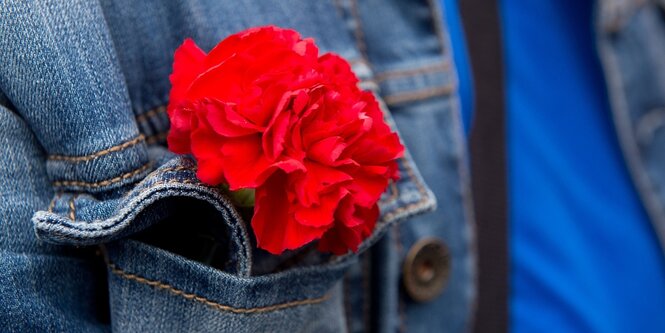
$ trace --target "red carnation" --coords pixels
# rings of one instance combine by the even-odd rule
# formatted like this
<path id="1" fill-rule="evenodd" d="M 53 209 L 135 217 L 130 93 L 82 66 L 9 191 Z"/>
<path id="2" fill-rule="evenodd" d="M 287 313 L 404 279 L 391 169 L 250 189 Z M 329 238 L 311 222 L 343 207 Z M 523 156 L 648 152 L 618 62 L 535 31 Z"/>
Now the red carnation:
<path id="1" fill-rule="evenodd" d="M 189 38 L 175 52 L 168 112 L 171 122 L 171 130 L 168 137 L 169 148 L 176 153 L 192 153 L 198 163 L 198 179 L 210 185 L 228 184 L 230 190 L 255 189 L 255 211 L 251 222 L 259 247 L 277 255 L 286 249 L 295 249 L 320 238 L 318 246 L 321 251 L 343 254 L 350 249 L 356 251 L 361 241 L 370 235 L 378 218 L 377 201 L 390 180 L 398 177 L 396 160 L 404 151 L 397 136 L 385 123 L 377 102 L 372 94 L 357 89 L 358 80 L 345 60 L 331 53 L 320 55 L 313 39 L 302 39 L 296 31 L 269 26 L 250 29 L 228 37 L 206 54 Z"/>

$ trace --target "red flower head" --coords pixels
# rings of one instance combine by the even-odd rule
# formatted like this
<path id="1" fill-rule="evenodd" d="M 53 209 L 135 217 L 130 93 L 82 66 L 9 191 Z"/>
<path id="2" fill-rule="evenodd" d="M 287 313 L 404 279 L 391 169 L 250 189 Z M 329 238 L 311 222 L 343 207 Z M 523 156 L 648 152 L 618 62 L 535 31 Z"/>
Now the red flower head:
<path id="1" fill-rule="evenodd" d="M 176 51 L 171 79 L 172 87 L 168 112 L 171 122 L 171 130 L 168 137 L 169 148 L 176 153 L 192 153 L 198 163 L 197 177 L 203 182 L 212 185 L 226 183 L 231 190 L 255 189 L 255 211 L 251 222 L 259 247 L 277 255 L 286 249 L 295 249 L 320 238 L 318 246 L 321 251 L 343 254 L 350 249 L 356 251 L 361 241 L 370 235 L 378 218 L 377 201 L 390 180 L 398 177 L 396 159 L 402 155 L 403 148 L 397 136 L 385 123 L 377 102 L 371 93 L 362 91 L 357 86 L 358 80 L 345 60 L 331 53 L 320 55 L 313 39 L 302 39 L 296 31 L 269 26 L 250 29 L 228 37 L 206 54 L 189 38 Z"/>

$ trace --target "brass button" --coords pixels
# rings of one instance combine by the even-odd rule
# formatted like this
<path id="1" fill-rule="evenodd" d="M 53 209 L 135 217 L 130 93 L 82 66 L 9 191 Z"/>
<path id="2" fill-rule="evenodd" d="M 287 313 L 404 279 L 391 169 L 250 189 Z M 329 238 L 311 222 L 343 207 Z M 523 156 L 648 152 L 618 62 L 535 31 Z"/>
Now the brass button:
<path id="1" fill-rule="evenodd" d="M 403 280 L 405 288 L 410 297 L 417 301 L 424 302 L 434 299 L 441 294 L 449 278 L 450 272 L 450 257 L 448 249 L 441 240 L 434 238 L 427 238 L 419 241 L 413 245 L 407 254 L 403 267 Z"/>

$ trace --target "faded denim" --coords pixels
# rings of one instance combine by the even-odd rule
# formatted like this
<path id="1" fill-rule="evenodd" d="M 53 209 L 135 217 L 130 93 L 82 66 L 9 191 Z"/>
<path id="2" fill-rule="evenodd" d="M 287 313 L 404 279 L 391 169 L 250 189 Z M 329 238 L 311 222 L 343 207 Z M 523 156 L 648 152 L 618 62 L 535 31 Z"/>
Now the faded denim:
<path id="1" fill-rule="evenodd" d="M 634 183 L 653 225 L 661 244 L 665 250 L 665 4 L 664 0 L 640 1 L 614 0 L 603 0 L 599 4 L 596 26 L 599 54 L 605 72 L 615 126 L 623 153 Z"/>
<path id="2" fill-rule="evenodd" d="M 0 324 L 3 331 L 124 332 L 365 332 L 457 332 L 467 330 L 472 319 L 475 277 L 469 185 L 457 95 L 455 70 L 444 21 L 435 1 L 324 0 L 320 1 L 197 0 L 191 1 L 4 1 L 0 6 L 0 140 L 2 147 L 0 222 Z M 340 256 L 319 255 L 307 248 L 275 257 L 257 249 L 249 227 L 221 190 L 200 184 L 195 177 L 195 163 L 188 157 L 167 152 L 164 139 L 169 127 L 165 112 L 173 52 L 189 36 L 206 51 L 226 36 L 248 27 L 273 24 L 298 30 L 303 36 L 314 37 L 323 52 L 334 51 L 349 60 L 365 88 L 377 92 L 389 123 L 399 132 L 409 152 L 398 162 L 402 178 L 388 189 L 380 201 L 381 218 L 372 236 L 362 244 L 359 253 Z M 410 246 L 427 236 L 443 240 L 451 254 L 451 275 L 443 294 L 423 304 L 410 299 L 401 286 L 402 263 Z"/>

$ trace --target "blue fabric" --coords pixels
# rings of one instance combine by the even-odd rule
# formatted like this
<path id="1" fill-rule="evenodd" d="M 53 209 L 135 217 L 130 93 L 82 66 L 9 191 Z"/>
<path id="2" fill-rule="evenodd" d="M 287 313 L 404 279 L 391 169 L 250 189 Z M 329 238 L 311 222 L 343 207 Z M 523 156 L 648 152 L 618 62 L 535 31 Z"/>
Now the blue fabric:
<path id="1" fill-rule="evenodd" d="M 447 23 L 450 40 L 452 47 L 453 57 L 458 77 L 458 89 L 461 113 L 465 134 L 468 135 L 472 121 L 473 106 L 473 78 L 470 67 L 463 28 L 457 0 L 441 0 L 441 6 L 444 10 L 444 19 Z"/>
<path id="2" fill-rule="evenodd" d="M 352 25 L 333 1 L 292 0 L 275 2 L 202 0 L 194 1 L 73 0 L 64 2 L 4 1 L 0 7 L 0 147 L 0 332 L 318 332 L 362 331 L 370 324 L 377 332 L 464 332 L 473 308 L 475 273 L 472 258 L 470 221 L 465 210 L 468 190 L 463 165 L 466 159 L 457 125 L 455 99 L 448 94 L 421 94 L 452 83 L 452 71 L 431 73 L 421 70 L 443 62 L 440 40 L 430 25 L 423 25 L 423 14 L 429 13 L 430 3 L 376 0 L 361 1 L 354 10 L 358 17 Z M 339 256 L 320 255 L 310 247 L 273 256 L 260 249 L 247 220 L 242 220 L 222 190 L 199 182 L 192 156 L 176 156 L 163 146 L 169 125 L 166 109 L 174 51 L 189 36 L 207 52 L 222 38 L 250 27 L 268 24 L 292 28 L 316 41 L 322 52 L 334 52 L 349 60 L 360 80 L 367 83 L 375 69 L 384 99 L 394 113 L 385 112 L 386 122 L 401 129 L 406 146 L 413 148 L 397 163 L 401 176 L 380 203 L 382 218 L 357 252 Z M 452 264 L 445 289 L 431 291 L 434 299 L 426 303 L 412 302 L 402 288 L 402 259 L 414 245 L 433 238 L 445 241 Z M 362 42 L 369 56 L 362 61 L 352 29 L 356 26 L 364 26 Z M 95 256 L 96 245 L 104 243 L 103 250 Z M 366 281 L 371 281 L 372 292 L 367 294 Z M 433 211 L 437 195 L 440 209 Z"/>
<path id="3" fill-rule="evenodd" d="M 510 214 L 511 292 L 511 320 L 513 332 L 665 332 L 665 266 L 659 245 L 627 172 L 615 134 L 592 30 L 592 1 L 548 0 L 531 2 L 504 0 L 501 4 L 506 65 Z"/>

